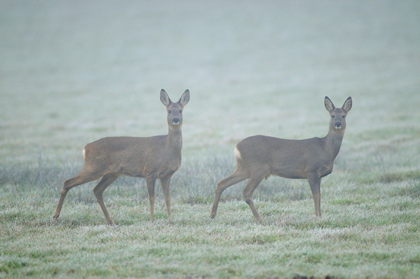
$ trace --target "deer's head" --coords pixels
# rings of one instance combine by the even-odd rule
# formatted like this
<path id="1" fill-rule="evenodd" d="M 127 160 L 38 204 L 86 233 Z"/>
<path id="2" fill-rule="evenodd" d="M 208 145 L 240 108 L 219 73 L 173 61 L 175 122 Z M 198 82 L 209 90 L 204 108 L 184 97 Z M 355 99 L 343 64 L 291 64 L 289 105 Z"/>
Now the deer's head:
<path id="1" fill-rule="evenodd" d="M 330 130 L 334 131 L 335 132 L 344 132 L 344 131 L 346 127 L 346 116 L 347 114 L 350 110 L 352 106 L 352 98 L 348 97 L 341 108 L 336 108 L 331 100 L 326 96 L 325 99 L 324 103 L 326 108 L 329 112 L 331 116 L 330 125 Z"/>
<path id="2" fill-rule="evenodd" d="M 181 97 L 178 102 L 173 103 L 164 89 L 162 89 L 160 93 L 160 98 L 162 103 L 166 106 L 167 112 L 167 117 L 168 125 L 173 127 L 174 126 L 178 126 L 182 125 L 183 118 L 182 116 L 182 112 L 184 107 L 189 101 L 190 97 L 190 93 L 188 89 L 185 91 Z"/>

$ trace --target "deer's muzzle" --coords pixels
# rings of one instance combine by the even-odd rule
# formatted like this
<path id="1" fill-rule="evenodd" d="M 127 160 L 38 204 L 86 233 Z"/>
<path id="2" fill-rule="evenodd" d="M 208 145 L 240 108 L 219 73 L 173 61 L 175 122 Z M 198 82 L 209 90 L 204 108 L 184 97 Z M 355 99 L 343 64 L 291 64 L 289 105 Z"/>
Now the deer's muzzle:
<path id="1" fill-rule="evenodd" d="M 173 125 L 179 125 L 180 123 L 180 119 L 178 118 L 173 118 L 171 122 Z"/>
<path id="2" fill-rule="evenodd" d="M 337 122 L 334 124 L 334 128 L 339 130 L 342 129 L 342 123 L 341 122 Z"/>

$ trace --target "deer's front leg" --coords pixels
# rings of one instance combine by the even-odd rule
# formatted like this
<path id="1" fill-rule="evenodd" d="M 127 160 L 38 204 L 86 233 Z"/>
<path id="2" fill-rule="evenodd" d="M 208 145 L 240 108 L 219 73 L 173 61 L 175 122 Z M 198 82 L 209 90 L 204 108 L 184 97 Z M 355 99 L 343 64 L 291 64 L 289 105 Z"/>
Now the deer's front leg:
<path id="1" fill-rule="evenodd" d="M 320 208 L 321 200 L 321 194 L 320 189 L 321 177 L 315 173 L 312 173 L 308 175 L 308 181 L 312 192 L 315 208 L 315 213 L 317 217 L 321 217 L 321 206 Z"/>
<path id="2" fill-rule="evenodd" d="M 150 178 L 146 178 L 146 182 L 147 186 L 149 199 L 150 205 L 150 221 L 153 222 L 154 220 L 154 213 L 155 195 L 155 184 L 156 178 L 154 177 L 148 177 Z"/>
<path id="3" fill-rule="evenodd" d="M 172 215 L 170 201 L 170 182 L 171 176 L 163 178 L 159 179 L 161 180 L 162 189 L 164 194 L 166 206 L 167 206 L 167 210 L 169 222 L 172 222 Z"/>

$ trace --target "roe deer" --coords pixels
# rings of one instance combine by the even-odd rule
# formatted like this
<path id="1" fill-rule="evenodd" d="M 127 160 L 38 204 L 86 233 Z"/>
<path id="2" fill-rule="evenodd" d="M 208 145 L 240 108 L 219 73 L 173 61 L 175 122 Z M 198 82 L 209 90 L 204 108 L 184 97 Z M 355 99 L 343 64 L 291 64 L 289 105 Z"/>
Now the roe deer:
<path id="1" fill-rule="evenodd" d="M 268 178 L 271 175 L 294 179 L 308 179 L 312 193 L 315 206 L 315 213 L 317 217 L 321 217 L 321 212 L 320 205 L 321 199 L 320 186 L 321 178 L 331 173 L 333 168 L 333 164 L 341 146 L 346 126 L 345 118 L 352 106 L 352 101 L 351 97 L 347 98 L 342 108 L 336 108 L 329 98 L 325 96 L 325 106 L 331 116 L 329 127 L 329 131 L 326 137 L 322 138 L 313 138 L 301 140 L 290 140 L 258 135 L 249 137 L 239 142 L 234 150 L 237 162 L 237 167 L 236 171 L 226 178 L 219 182 L 215 191 L 214 203 L 212 208 L 210 217 L 215 218 L 218 205 L 221 195 L 225 189 L 244 180 L 250 178 L 243 192 L 243 195 L 253 214 L 258 221 L 262 220 L 257 212 L 252 199 L 252 195 L 254 191 L 264 178 Z"/>
<path id="2" fill-rule="evenodd" d="M 103 177 L 95 187 L 93 191 L 109 225 L 115 224 L 110 217 L 103 201 L 102 195 L 105 189 L 111 184 L 120 176 L 145 177 L 150 204 L 150 219 L 152 223 L 154 219 L 155 187 L 155 180 L 160 179 L 166 203 L 169 221 L 172 220 L 169 191 L 171 177 L 179 168 L 181 164 L 182 134 L 182 121 L 183 123 L 182 111 L 185 105 L 189 102 L 190 94 L 188 90 L 185 91 L 177 103 L 173 103 L 163 88 L 160 93 L 160 100 L 166 107 L 167 113 L 168 135 L 164 135 L 151 137 L 109 137 L 100 139 L 85 146 L 83 153 L 85 162 L 82 170 L 77 176 L 65 181 L 62 189 L 60 198 L 53 218 L 58 219 L 66 195 L 69 190 L 74 187 Z"/>

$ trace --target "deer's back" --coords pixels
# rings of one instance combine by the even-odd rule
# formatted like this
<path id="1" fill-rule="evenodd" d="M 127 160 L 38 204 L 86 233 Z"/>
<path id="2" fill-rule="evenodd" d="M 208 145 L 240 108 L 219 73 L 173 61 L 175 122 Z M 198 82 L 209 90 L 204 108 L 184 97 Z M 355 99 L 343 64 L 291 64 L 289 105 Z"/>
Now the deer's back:
<path id="1" fill-rule="evenodd" d="M 103 138 L 91 143 L 87 144 L 84 150 L 85 158 L 85 164 L 93 168 L 124 175 L 142 177 L 152 176 L 161 177 L 173 173 L 179 168 L 181 161 L 181 154 L 177 152 L 168 152 L 167 140 L 167 136 L 142 137 L 109 137 Z"/>
<path id="2" fill-rule="evenodd" d="M 323 139 L 319 138 L 314 138 L 299 140 L 284 139 L 273 137 L 259 135 L 249 137 L 238 143 L 237 148 L 240 154 L 240 162 L 243 167 L 251 168 L 264 166 L 270 174 L 276 175 L 289 178 L 306 178 L 309 172 L 318 171 L 322 173 L 327 173 L 331 165 L 328 157 L 325 152 Z"/>

